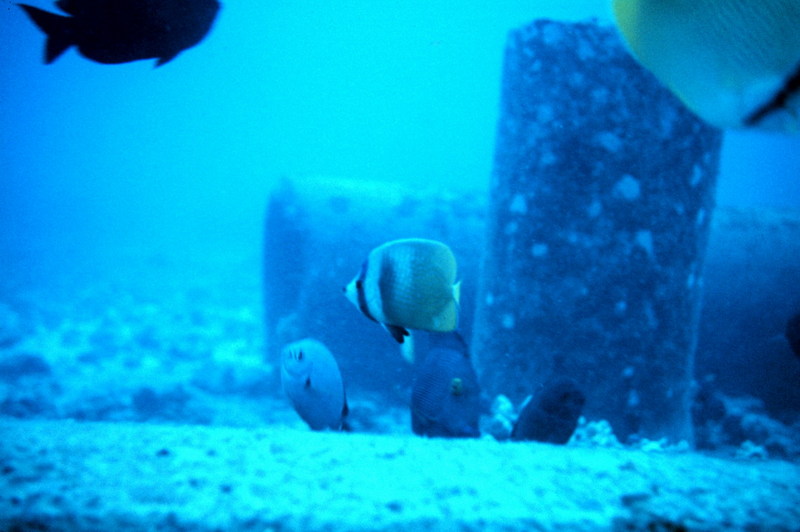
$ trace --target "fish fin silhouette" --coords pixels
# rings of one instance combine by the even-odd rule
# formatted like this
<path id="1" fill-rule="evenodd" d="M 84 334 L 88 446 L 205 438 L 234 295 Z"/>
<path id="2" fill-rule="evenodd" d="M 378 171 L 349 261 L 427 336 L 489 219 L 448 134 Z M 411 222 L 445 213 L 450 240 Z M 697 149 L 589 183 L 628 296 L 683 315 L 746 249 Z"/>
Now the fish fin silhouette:
<path id="1" fill-rule="evenodd" d="M 409 331 L 402 327 L 394 325 L 382 324 L 384 327 L 397 342 L 402 344 L 404 341 L 404 337 L 409 336 Z"/>
<path id="2" fill-rule="evenodd" d="M 64 51 L 74 44 L 74 39 L 72 33 L 72 22 L 70 17 L 59 15 L 31 6 L 24 4 L 16 4 L 25 11 L 28 16 L 47 36 L 45 51 L 45 63 L 49 64 L 56 60 Z"/>
<path id="3" fill-rule="evenodd" d="M 167 54 L 159 57 L 155 65 L 155 69 L 165 64 L 175 58 L 180 52 L 180 50 L 174 52 L 170 52 Z"/>

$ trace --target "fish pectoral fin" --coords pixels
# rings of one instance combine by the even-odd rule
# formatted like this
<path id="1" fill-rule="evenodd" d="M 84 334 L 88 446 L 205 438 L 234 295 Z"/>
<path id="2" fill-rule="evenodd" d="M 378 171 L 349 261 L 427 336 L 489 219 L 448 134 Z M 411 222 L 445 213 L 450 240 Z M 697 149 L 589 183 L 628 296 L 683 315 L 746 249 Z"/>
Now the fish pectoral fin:
<path id="1" fill-rule="evenodd" d="M 402 327 L 394 325 L 382 324 L 383 326 L 398 343 L 404 343 L 405 337 L 410 335 L 409 331 Z"/>
<path id="2" fill-rule="evenodd" d="M 159 57 L 155 65 L 155 69 L 165 64 L 175 58 L 180 52 L 180 50 L 176 50 L 178 51 L 170 52 L 160 57 Z"/>
<path id="3" fill-rule="evenodd" d="M 400 346 L 401 355 L 409 364 L 413 364 L 415 359 L 414 348 L 414 336 L 409 333 L 407 338 L 405 340 Z"/>

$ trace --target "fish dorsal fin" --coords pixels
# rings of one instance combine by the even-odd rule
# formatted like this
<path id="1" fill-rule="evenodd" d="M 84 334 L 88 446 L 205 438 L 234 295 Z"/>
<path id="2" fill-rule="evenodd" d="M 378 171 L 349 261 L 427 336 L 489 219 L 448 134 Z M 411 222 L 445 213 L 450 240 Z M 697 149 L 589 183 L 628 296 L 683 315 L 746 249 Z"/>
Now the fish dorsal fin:
<path id="1" fill-rule="evenodd" d="M 74 43 L 71 17 L 62 16 L 23 4 L 19 4 L 29 17 L 47 36 L 45 52 L 45 63 L 50 64 L 56 59 L 68 48 Z"/>

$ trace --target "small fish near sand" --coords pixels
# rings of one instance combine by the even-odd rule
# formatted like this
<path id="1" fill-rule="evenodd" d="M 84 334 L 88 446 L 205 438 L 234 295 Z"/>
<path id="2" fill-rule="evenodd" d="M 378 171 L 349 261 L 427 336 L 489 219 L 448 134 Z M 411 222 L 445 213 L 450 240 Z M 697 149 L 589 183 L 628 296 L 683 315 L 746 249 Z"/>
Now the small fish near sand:
<path id="1" fill-rule="evenodd" d="M 421 436 L 456 438 L 480 436 L 479 424 L 480 410 L 480 390 L 476 373 L 472 364 L 467 346 L 458 332 L 450 333 L 430 333 L 430 348 L 424 359 L 416 369 L 415 381 L 412 388 L 411 411 L 412 431 Z"/>
<path id="2" fill-rule="evenodd" d="M 348 409 L 343 381 L 338 365 L 334 357 L 324 344 L 312 339 L 304 339 L 287 345 L 281 352 L 281 375 L 282 387 L 296 411 L 312 430 L 347 430 L 346 420 Z"/>
<path id="3" fill-rule="evenodd" d="M 397 342 L 402 344 L 409 333 L 408 329 L 438 332 L 450 332 L 457 328 L 460 282 L 456 284 L 457 264 L 454 254 L 447 245 L 439 241 L 416 238 L 410 238 L 387 242 L 371 251 L 358 274 L 344 289 L 346 297 L 367 317 L 383 325 Z"/>
<path id="4" fill-rule="evenodd" d="M 721 128 L 752 128 L 797 133 L 800 129 L 800 1 L 790 0 L 613 0 L 613 8 L 618 27 L 634 56 L 704 121 Z"/>
<path id="5" fill-rule="evenodd" d="M 556 378 L 550 382 L 534 397 L 530 398 L 523 404 L 518 418 L 511 433 L 511 439 L 517 441 L 536 441 L 557 444 L 566 444 L 575 430 L 585 402 L 585 397 L 574 381 L 568 378 Z"/>
<path id="6" fill-rule="evenodd" d="M 157 59 L 156 66 L 161 66 L 176 57 L 182 51 L 198 44 L 210 30 L 220 7 L 218 0 L 58 0 L 55 5 L 69 16 L 57 14 L 24 4 L 18 4 L 35 24 L 47 35 L 44 63 L 50 64 L 71 46 L 76 46 L 81 55 L 95 62 L 106 64 L 115 64 L 153 58 Z"/>

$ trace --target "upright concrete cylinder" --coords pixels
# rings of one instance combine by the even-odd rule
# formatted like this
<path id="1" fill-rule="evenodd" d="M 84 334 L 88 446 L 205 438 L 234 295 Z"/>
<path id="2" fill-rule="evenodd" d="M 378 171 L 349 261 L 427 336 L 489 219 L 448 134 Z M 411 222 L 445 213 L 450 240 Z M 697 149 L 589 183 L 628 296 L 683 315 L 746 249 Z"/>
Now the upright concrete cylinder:
<path id="1" fill-rule="evenodd" d="M 554 375 L 574 377 L 587 396 L 586 417 L 609 420 L 617 435 L 692 440 L 689 410 L 693 355 L 696 344 L 703 263 L 718 167 L 721 133 L 701 122 L 631 58 L 613 29 L 589 23 L 569 23 L 541 20 L 510 33 L 507 44 L 488 222 L 488 236 L 476 306 L 473 346 L 484 388 L 491 393 L 505 393 L 518 402 Z"/>

